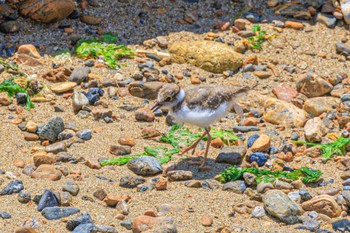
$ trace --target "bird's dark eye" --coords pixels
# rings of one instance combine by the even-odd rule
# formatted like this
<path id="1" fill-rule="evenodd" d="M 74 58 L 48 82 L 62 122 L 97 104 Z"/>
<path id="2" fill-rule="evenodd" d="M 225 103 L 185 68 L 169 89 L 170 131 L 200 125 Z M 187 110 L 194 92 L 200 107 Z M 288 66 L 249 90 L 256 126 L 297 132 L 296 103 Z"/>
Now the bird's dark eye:
<path id="1" fill-rule="evenodd" d="M 172 99 L 172 97 L 167 97 L 166 100 L 166 102 L 170 102 Z"/>

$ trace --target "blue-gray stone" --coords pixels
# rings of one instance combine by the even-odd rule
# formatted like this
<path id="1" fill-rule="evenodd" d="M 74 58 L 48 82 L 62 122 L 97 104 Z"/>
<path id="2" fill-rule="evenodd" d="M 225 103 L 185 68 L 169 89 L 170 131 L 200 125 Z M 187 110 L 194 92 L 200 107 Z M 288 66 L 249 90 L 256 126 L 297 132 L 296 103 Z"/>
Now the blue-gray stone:
<path id="1" fill-rule="evenodd" d="M 40 211 L 47 207 L 52 207 L 59 206 L 59 204 L 54 194 L 49 190 L 45 190 L 44 194 L 42 195 L 40 200 L 38 204 L 37 210 Z"/>
<path id="2" fill-rule="evenodd" d="M 81 139 L 86 140 L 90 140 L 92 137 L 92 130 L 88 129 L 83 129 L 85 130 L 81 130 L 76 133 L 76 136 Z"/>
<path id="3" fill-rule="evenodd" d="M 307 216 L 300 216 L 302 217 L 298 217 L 300 218 L 298 219 L 302 221 L 303 225 L 296 227 L 296 229 L 304 229 L 308 230 L 312 232 L 315 232 L 318 228 L 319 230 L 320 224 L 318 221 L 312 219 L 311 217 Z"/>
<path id="4" fill-rule="evenodd" d="M 70 76 L 69 81 L 75 82 L 79 84 L 82 82 L 87 81 L 88 79 L 88 75 L 91 71 L 89 67 L 76 67 L 73 71 Z"/>
<path id="5" fill-rule="evenodd" d="M 342 219 L 338 221 L 332 223 L 333 230 L 343 232 L 350 232 L 350 221 L 347 219 Z"/>
<path id="6" fill-rule="evenodd" d="M 261 152 L 257 152 L 253 153 L 250 157 L 250 163 L 255 162 L 259 165 L 257 166 L 263 166 L 267 161 L 267 155 Z"/>
<path id="7" fill-rule="evenodd" d="M 344 94 L 340 96 L 342 102 L 350 101 L 350 94 Z"/>
<path id="8" fill-rule="evenodd" d="M 10 195 L 14 193 L 18 193 L 24 189 L 23 182 L 20 180 L 13 180 L 15 181 L 11 181 L 4 189 L 0 191 L 0 196 L 6 195 Z"/>
<path id="9" fill-rule="evenodd" d="M 279 152 L 278 148 L 274 147 L 276 146 L 271 146 L 269 150 L 269 154 L 277 154 Z"/>
<path id="10" fill-rule="evenodd" d="M 293 132 L 291 136 L 291 140 L 298 140 L 299 138 L 299 137 L 298 133 L 294 132 Z"/>
<path id="11" fill-rule="evenodd" d="M 248 140 L 247 144 L 248 148 L 252 147 L 252 146 L 256 140 L 261 136 L 257 134 L 252 134 L 248 139 Z"/>
<path id="12" fill-rule="evenodd" d="M 154 175 L 162 172 L 162 168 L 160 162 L 155 158 L 151 156 L 143 156 L 132 159 L 128 162 L 127 167 L 136 174 L 139 175 L 146 175 L 144 176 L 150 175 Z"/>
<path id="13" fill-rule="evenodd" d="M 102 233 L 118 233 L 118 232 L 114 227 L 106 225 L 95 225 L 95 227 L 97 231 L 97 232 Z"/>
<path id="14" fill-rule="evenodd" d="M 41 212 L 44 217 L 49 220 L 54 220 L 70 216 L 79 212 L 80 212 L 80 210 L 76 208 L 69 207 L 65 208 L 57 207 L 48 207 L 44 209 Z"/>
<path id="15" fill-rule="evenodd" d="M 146 181 L 146 179 L 140 177 L 134 176 L 127 176 L 120 178 L 119 186 L 121 187 L 128 188 L 134 188 L 141 184 L 145 183 Z"/>
<path id="16" fill-rule="evenodd" d="M 301 200 L 303 201 L 307 201 L 312 199 L 312 197 L 310 193 L 306 190 L 305 189 L 301 189 L 299 192 L 300 196 L 301 196 Z"/>
<path id="17" fill-rule="evenodd" d="M 260 131 L 260 128 L 256 126 L 234 126 L 233 129 L 234 132 L 245 132 L 256 131 Z"/>
<path id="18" fill-rule="evenodd" d="M 69 192 L 72 196 L 76 196 L 79 192 L 80 188 L 79 188 L 78 184 L 71 180 L 67 180 L 64 186 L 63 187 L 63 191 Z"/>
<path id="19" fill-rule="evenodd" d="M 254 70 L 257 71 L 265 71 L 267 68 L 267 66 L 265 65 L 253 65 Z"/>
<path id="20" fill-rule="evenodd" d="M 13 217 L 8 213 L 6 212 L 0 212 L 0 217 L 3 219 L 9 219 Z"/>
<path id="21" fill-rule="evenodd" d="M 31 199 L 31 195 L 28 191 L 24 190 L 23 190 L 19 192 L 17 198 L 19 202 L 24 204 L 28 203 Z"/>
<path id="22" fill-rule="evenodd" d="M 244 72 L 253 72 L 254 70 L 254 68 L 252 64 L 248 64 L 244 66 Z"/>
<path id="23" fill-rule="evenodd" d="M 25 93 L 18 93 L 16 94 L 17 104 L 21 105 L 22 104 L 26 104 L 26 100 L 27 96 Z"/>
<path id="24" fill-rule="evenodd" d="M 225 147 L 221 149 L 221 151 L 215 161 L 215 162 L 222 163 L 226 163 L 234 165 L 240 164 L 241 163 L 243 158 L 247 151 L 246 147 L 244 146 L 236 146 L 234 147 Z"/>
<path id="25" fill-rule="evenodd" d="M 83 212 L 81 216 L 77 219 L 73 220 L 69 220 L 66 225 L 66 228 L 71 231 L 72 231 L 77 228 L 77 226 L 85 224 L 93 223 L 93 220 L 88 212 Z"/>
<path id="26" fill-rule="evenodd" d="M 40 130 L 39 135 L 40 139 L 45 140 L 47 139 L 48 140 L 52 142 L 53 142 L 57 141 L 59 133 L 61 133 L 64 129 L 64 122 L 62 118 L 57 116 L 50 118 L 49 120 Z"/>
<path id="27" fill-rule="evenodd" d="M 229 182 L 224 184 L 222 188 L 222 190 L 226 191 L 230 191 L 235 193 L 238 194 L 244 194 L 242 193 L 246 190 L 247 186 L 244 181 L 240 180 L 236 180 L 236 181 Z"/>
<path id="28" fill-rule="evenodd" d="M 92 59 L 88 60 L 85 62 L 85 66 L 89 67 L 93 67 L 95 64 L 94 60 L 90 60 Z"/>
<path id="29" fill-rule="evenodd" d="M 244 16 L 246 19 L 253 23 L 258 23 L 260 21 L 260 17 L 256 14 L 255 13 L 247 12 Z"/>
<path id="30" fill-rule="evenodd" d="M 86 95 L 87 99 L 88 98 L 90 104 L 93 104 L 99 100 L 102 95 L 103 97 L 104 91 L 102 88 L 90 88 L 87 94 Z"/>
<path id="31" fill-rule="evenodd" d="M 131 230 L 132 228 L 132 221 L 128 219 L 129 220 L 125 220 L 120 223 L 120 225 L 128 230 Z"/>
<path id="32" fill-rule="evenodd" d="M 318 13 L 316 19 L 316 21 L 321 23 L 325 25 L 329 28 L 334 28 L 336 24 L 337 20 L 333 15 L 324 14 L 322 13 Z"/>
<path id="33" fill-rule="evenodd" d="M 88 223 L 86 224 L 82 224 L 77 226 L 72 232 L 73 233 L 88 233 L 97 232 L 97 230 L 93 223 Z"/>

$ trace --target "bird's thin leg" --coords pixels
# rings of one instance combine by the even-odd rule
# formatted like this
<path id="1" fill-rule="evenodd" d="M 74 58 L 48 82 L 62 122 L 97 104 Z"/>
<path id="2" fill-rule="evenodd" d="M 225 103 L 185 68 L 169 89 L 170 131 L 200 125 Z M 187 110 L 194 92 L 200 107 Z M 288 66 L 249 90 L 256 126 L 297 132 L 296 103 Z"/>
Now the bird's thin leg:
<path id="1" fill-rule="evenodd" d="M 200 164 L 200 169 L 202 169 L 204 167 L 207 157 L 209 149 L 211 142 L 211 138 L 212 140 L 210 133 L 210 127 L 206 128 L 205 130 L 208 136 L 207 143 L 204 156 L 204 159 L 201 165 Z"/>
<path id="2" fill-rule="evenodd" d="M 188 147 L 178 155 L 181 155 L 179 156 L 183 155 L 192 149 L 193 149 L 192 155 L 193 154 L 194 154 L 195 149 L 198 144 L 204 137 L 207 133 L 206 130 L 197 141 L 192 144 L 192 145 Z"/>

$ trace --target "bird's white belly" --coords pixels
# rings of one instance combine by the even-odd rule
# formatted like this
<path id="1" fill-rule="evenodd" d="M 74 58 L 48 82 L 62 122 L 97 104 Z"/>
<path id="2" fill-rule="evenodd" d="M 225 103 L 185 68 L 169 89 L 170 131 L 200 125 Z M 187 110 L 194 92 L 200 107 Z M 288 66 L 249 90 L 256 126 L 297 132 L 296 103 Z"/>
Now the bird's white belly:
<path id="1" fill-rule="evenodd" d="M 216 121 L 226 116 L 229 111 L 230 107 L 229 109 L 230 104 L 229 103 L 225 103 L 221 105 L 215 110 L 214 111 L 209 109 L 208 110 L 204 109 L 196 108 L 191 110 L 186 106 L 182 107 L 179 111 L 175 112 L 169 112 L 169 114 L 175 118 L 175 122 L 181 124 L 186 123 L 198 126 L 204 128 L 208 127 Z"/>

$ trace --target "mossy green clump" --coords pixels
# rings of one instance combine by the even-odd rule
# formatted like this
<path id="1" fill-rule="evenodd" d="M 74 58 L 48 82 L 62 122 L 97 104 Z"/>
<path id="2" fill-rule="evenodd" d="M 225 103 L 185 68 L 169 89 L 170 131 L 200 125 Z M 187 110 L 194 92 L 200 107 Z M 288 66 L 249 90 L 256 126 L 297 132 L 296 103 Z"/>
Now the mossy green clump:
<path id="1" fill-rule="evenodd" d="M 26 95 L 26 109 L 29 110 L 33 108 L 34 108 L 34 103 L 31 102 L 29 94 L 27 89 L 22 87 L 19 85 L 15 83 L 13 78 L 12 78 L 8 80 L 4 80 L 1 84 L 0 82 L 0 92 L 6 92 L 11 99 L 14 96 L 18 93 L 25 93 Z"/>

